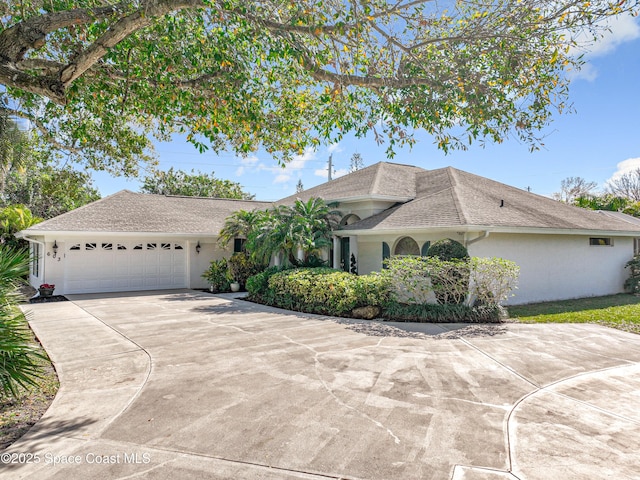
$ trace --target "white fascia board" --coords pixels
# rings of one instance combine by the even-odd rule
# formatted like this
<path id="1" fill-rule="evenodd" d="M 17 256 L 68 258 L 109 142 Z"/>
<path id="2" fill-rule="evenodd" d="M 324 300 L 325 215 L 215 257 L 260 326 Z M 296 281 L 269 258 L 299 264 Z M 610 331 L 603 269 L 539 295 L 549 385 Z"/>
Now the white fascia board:
<path id="1" fill-rule="evenodd" d="M 161 232 L 121 232 L 99 231 L 49 231 L 25 230 L 20 233 L 22 237 L 26 236 L 51 238 L 55 237 L 64 238 L 68 238 L 105 237 L 123 237 L 127 238 L 136 237 L 167 238 L 167 237 L 182 238 L 192 238 L 197 237 L 204 238 L 208 237 L 217 238 L 219 234 L 213 234 L 209 232 L 205 233 L 201 232 L 187 233 Z"/>
<path id="2" fill-rule="evenodd" d="M 337 236 L 356 236 L 409 234 L 413 233 L 453 231 L 466 233 L 473 232 L 487 231 L 493 233 L 528 234 L 557 235 L 603 236 L 618 237 L 640 237 L 640 229 L 627 231 L 605 230 L 581 229 L 546 228 L 536 227 L 506 227 L 479 225 L 467 225 L 463 226 L 445 226 L 421 227 L 412 227 L 392 229 L 346 230 L 336 230 L 332 233 Z"/>

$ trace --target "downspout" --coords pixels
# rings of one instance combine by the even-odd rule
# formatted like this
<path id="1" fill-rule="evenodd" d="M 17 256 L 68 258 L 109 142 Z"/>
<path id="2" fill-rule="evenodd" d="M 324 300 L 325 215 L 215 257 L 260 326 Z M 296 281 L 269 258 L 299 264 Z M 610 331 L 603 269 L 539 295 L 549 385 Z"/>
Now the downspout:
<path id="1" fill-rule="evenodd" d="M 46 247 L 45 242 L 42 242 L 38 240 L 22 235 L 20 238 L 24 239 L 31 243 L 35 243 L 41 245 L 42 249 L 42 261 L 40 262 L 41 266 L 41 278 L 39 277 L 38 276 L 39 280 L 43 281 L 46 279 L 45 272 L 46 261 L 45 260 L 45 253 Z M 29 275 L 31 278 L 31 271 Z"/>
<path id="2" fill-rule="evenodd" d="M 465 232 L 464 239 L 464 243 L 465 247 L 467 247 L 472 244 L 487 238 L 490 234 L 489 230 L 485 230 L 482 234 L 477 237 L 470 240 L 467 240 L 467 235 Z"/>

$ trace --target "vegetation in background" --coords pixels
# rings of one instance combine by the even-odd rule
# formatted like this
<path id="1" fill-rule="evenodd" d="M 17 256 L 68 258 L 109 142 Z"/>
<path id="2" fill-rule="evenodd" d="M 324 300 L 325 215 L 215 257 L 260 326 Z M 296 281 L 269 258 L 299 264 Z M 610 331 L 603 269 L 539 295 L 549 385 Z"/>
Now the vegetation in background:
<path id="1" fill-rule="evenodd" d="M 266 265 L 260 262 L 255 261 L 247 252 L 236 252 L 229 258 L 228 263 L 229 277 L 240 284 L 241 288 L 245 288 L 246 283 L 248 278 L 261 272 L 266 268 Z"/>
<path id="2" fill-rule="evenodd" d="M 16 238 L 14 234 L 42 221 L 42 218 L 34 217 L 29 209 L 22 205 L 12 205 L 0 210 L 0 244 L 5 245 L 13 249 L 25 249 L 27 246 L 27 242 Z"/>
<path id="3" fill-rule="evenodd" d="M 155 170 L 150 174 L 144 177 L 141 189 L 143 193 L 166 195 L 205 197 L 253 200 L 254 196 L 244 191 L 240 184 L 232 181 L 216 178 L 213 172 L 209 174 L 193 170 L 189 173 L 181 170 L 174 170 L 172 166 L 168 171 Z"/>

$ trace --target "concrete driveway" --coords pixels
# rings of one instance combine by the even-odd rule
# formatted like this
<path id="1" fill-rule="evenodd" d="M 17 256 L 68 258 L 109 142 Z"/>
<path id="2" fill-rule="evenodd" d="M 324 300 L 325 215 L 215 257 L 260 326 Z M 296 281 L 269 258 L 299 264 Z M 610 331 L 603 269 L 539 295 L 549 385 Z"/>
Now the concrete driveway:
<path id="1" fill-rule="evenodd" d="M 594 325 L 405 325 L 349 321 L 286 312 L 241 301 L 190 291 L 71 296 L 72 301 L 31 306 L 33 327 L 57 366 L 62 386 L 53 404 L 40 423 L 2 455 L 2 478 L 67 479 L 452 479 L 456 480 L 549 479 L 636 479 L 640 477 L 640 337 Z"/>

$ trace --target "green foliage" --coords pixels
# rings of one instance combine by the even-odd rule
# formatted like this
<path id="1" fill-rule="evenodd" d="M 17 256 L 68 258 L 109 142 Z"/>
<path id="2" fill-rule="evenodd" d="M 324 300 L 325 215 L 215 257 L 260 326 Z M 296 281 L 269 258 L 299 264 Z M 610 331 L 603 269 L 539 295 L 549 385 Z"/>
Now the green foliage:
<path id="1" fill-rule="evenodd" d="M 211 261 L 209 268 L 201 276 L 208 281 L 212 291 L 217 293 L 222 292 L 228 292 L 230 289 L 230 284 L 233 278 L 230 278 L 227 260 L 223 258 L 223 259 Z"/>
<path id="2" fill-rule="evenodd" d="M 60 167 L 40 161 L 30 163 L 27 171 L 13 171 L 7 176 L 5 189 L 2 195 L 2 200 L 5 205 L 22 204 L 29 208 L 34 215 L 46 219 L 62 214 L 99 199 L 101 194 L 92 186 L 92 181 L 89 174 L 77 171 L 69 167 Z"/>
<path id="3" fill-rule="evenodd" d="M 40 372 L 38 361 L 42 356 L 35 347 L 32 333 L 28 326 L 24 313 L 18 307 L 18 302 L 22 300 L 18 290 L 23 278 L 28 274 L 28 255 L 23 252 L 14 250 L 5 246 L 0 246 L 0 388 L 3 395 L 18 396 L 20 388 L 27 388 L 32 385 L 36 385 Z"/>
<path id="4" fill-rule="evenodd" d="M 625 268 L 629 268 L 629 277 L 625 280 L 624 287 L 627 292 L 635 294 L 640 294 L 640 255 L 637 255 L 625 265 Z"/>
<path id="5" fill-rule="evenodd" d="M 371 131 L 380 142 L 388 141 L 390 156 L 398 145 L 413 144 L 412 131 L 422 129 L 435 137 L 436 144 L 445 151 L 475 142 L 496 141 L 515 136 L 535 149 L 541 142 L 539 131 L 547 126 L 554 112 L 566 109 L 569 81 L 565 72 L 579 68 L 583 60 L 574 54 L 577 43 L 596 41 L 612 16 L 637 9 L 637 1 L 507 0 L 496 2 L 391 2 L 376 0 L 351 3 L 316 1 L 286 3 L 269 0 L 249 5 L 243 0 L 228 0 L 223 3 L 131 0 L 114 3 L 90 1 L 2 1 L 0 81 L 4 103 L 12 106 L 13 114 L 30 119 L 44 141 L 92 168 L 136 176 L 141 162 L 152 162 L 151 137 L 166 140 L 179 131 L 200 151 L 229 149 L 245 155 L 261 146 L 286 162 L 306 149 L 335 142 L 350 132 L 361 138 Z"/>
<path id="6" fill-rule="evenodd" d="M 269 304 L 292 310 L 339 316 L 348 316 L 354 308 L 367 305 L 380 306 L 387 302 L 388 296 L 388 283 L 386 278 L 379 275 L 371 275 L 359 276 L 348 273 L 327 268 L 297 268 L 271 274 L 267 279 L 268 284 L 266 292 L 262 293 L 262 298 Z M 264 289 L 265 274 L 262 278 L 250 281 L 250 292 Z"/>
<path id="7" fill-rule="evenodd" d="M 452 239 L 442 239 L 431 244 L 427 252 L 427 257 L 437 257 L 444 261 L 448 261 L 456 259 L 462 259 L 460 260 L 468 259 L 469 255 L 467 249 L 459 242 Z"/>
<path id="8" fill-rule="evenodd" d="M 168 171 L 155 170 L 143 179 L 142 192 L 154 194 L 222 198 L 252 200 L 254 196 L 244 191 L 239 183 L 216 178 L 213 172 L 210 174 L 192 171 L 188 173 L 181 170 L 174 170 L 172 166 Z"/>
<path id="9" fill-rule="evenodd" d="M 263 299 L 269 292 L 269 280 L 271 276 L 283 270 L 285 268 L 278 266 L 271 266 L 259 273 L 248 278 L 246 284 L 246 290 L 248 291 L 250 299 L 258 302 L 272 304 L 272 302 L 267 302 Z"/>
<path id="10" fill-rule="evenodd" d="M 479 307 L 472 307 L 461 304 L 407 304 L 394 302 L 390 302 L 385 307 L 383 311 L 384 318 L 393 321 L 402 321 L 424 323 L 471 323 L 484 322 L 488 323 L 501 321 L 503 317 L 503 311 L 499 306 Z"/>
<path id="11" fill-rule="evenodd" d="M 3 208 L 0 212 L 0 244 L 4 244 L 14 248 L 18 248 L 22 249 L 26 247 L 26 241 L 15 238 L 16 233 L 42 221 L 42 218 L 34 217 L 29 209 L 22 205 L 14 205 Z"/>
<path id="12" fill-rule="evenodd" d="M 382 274 L 388 276 L 392 290 L 392 300 L 397 303 L 408 304 L 420 304 L 433 303 L 437 300 L 441 304 L 460 304 L 469 298 L 474 300 L 476 304 L 490 307 L 499 305 L 506 301 L 517 283 L 520 268 L 513 262 L 498 258 L 483 258 L 473 257 L 467 261 L 457 259 L 450 261 L 444 261 L 436 257 L 403 256 L 405 257 L 393 257 L 385 262 L 387 267 Z"/>
<path id="13" fill-rule="evenodd" d="M 259 273 L 265 269 L 265 265 L 252 259 L 248 253 L 242 252 L 237 252 L 232 255 L 228 261 L 228 265 L 229 275 L 231 279 L 239 283 L 241 287 L 245 287 L 248 278 Z"/>
<path id="14" fill-rule="evenodd" d="M 246 247 L 249 252 L 257 259 L 266 263 L 275 255 L 283 255 L 285 264 L 295 266 L 303 266 L 314 260 L 310 257 L 318 257 L 323 249 L 331 246 L 331 234 L 333 228 L 337 226 L 339 212 L 333 211 L 321 198 L 311 198 L 305 202 L 298 200 L 291 206 L 280 205 L 262 214 L 248 233 Z M 298 258 L 298 253 L 302 251 L 302 258 Z"/>
<path id="15" fill-rule="evenodd" d="M 495 306 L 500 305 L 512 295 L 512 291 L 517 288 L 517 284 L 520 270 L 518 265 L 514 262 L 499 258 L 488 258 L 472 257 L 470 261 L 470 293 L 476 304 L 488 306 Z"/>
<path id="16" fill-rule="evenodd" d="M 230 241 L 236 238 L 242 238 L 246 239 L 253 236 L 254 232 L 259 229 L 261 224 L 266 221 L 267 213 L 263 211 L 254 210 L 248 211 L 240 209 L 225 219 L 225 223 L 218 237 L 218 242 L 221 247 L 226 248 Z"/>

